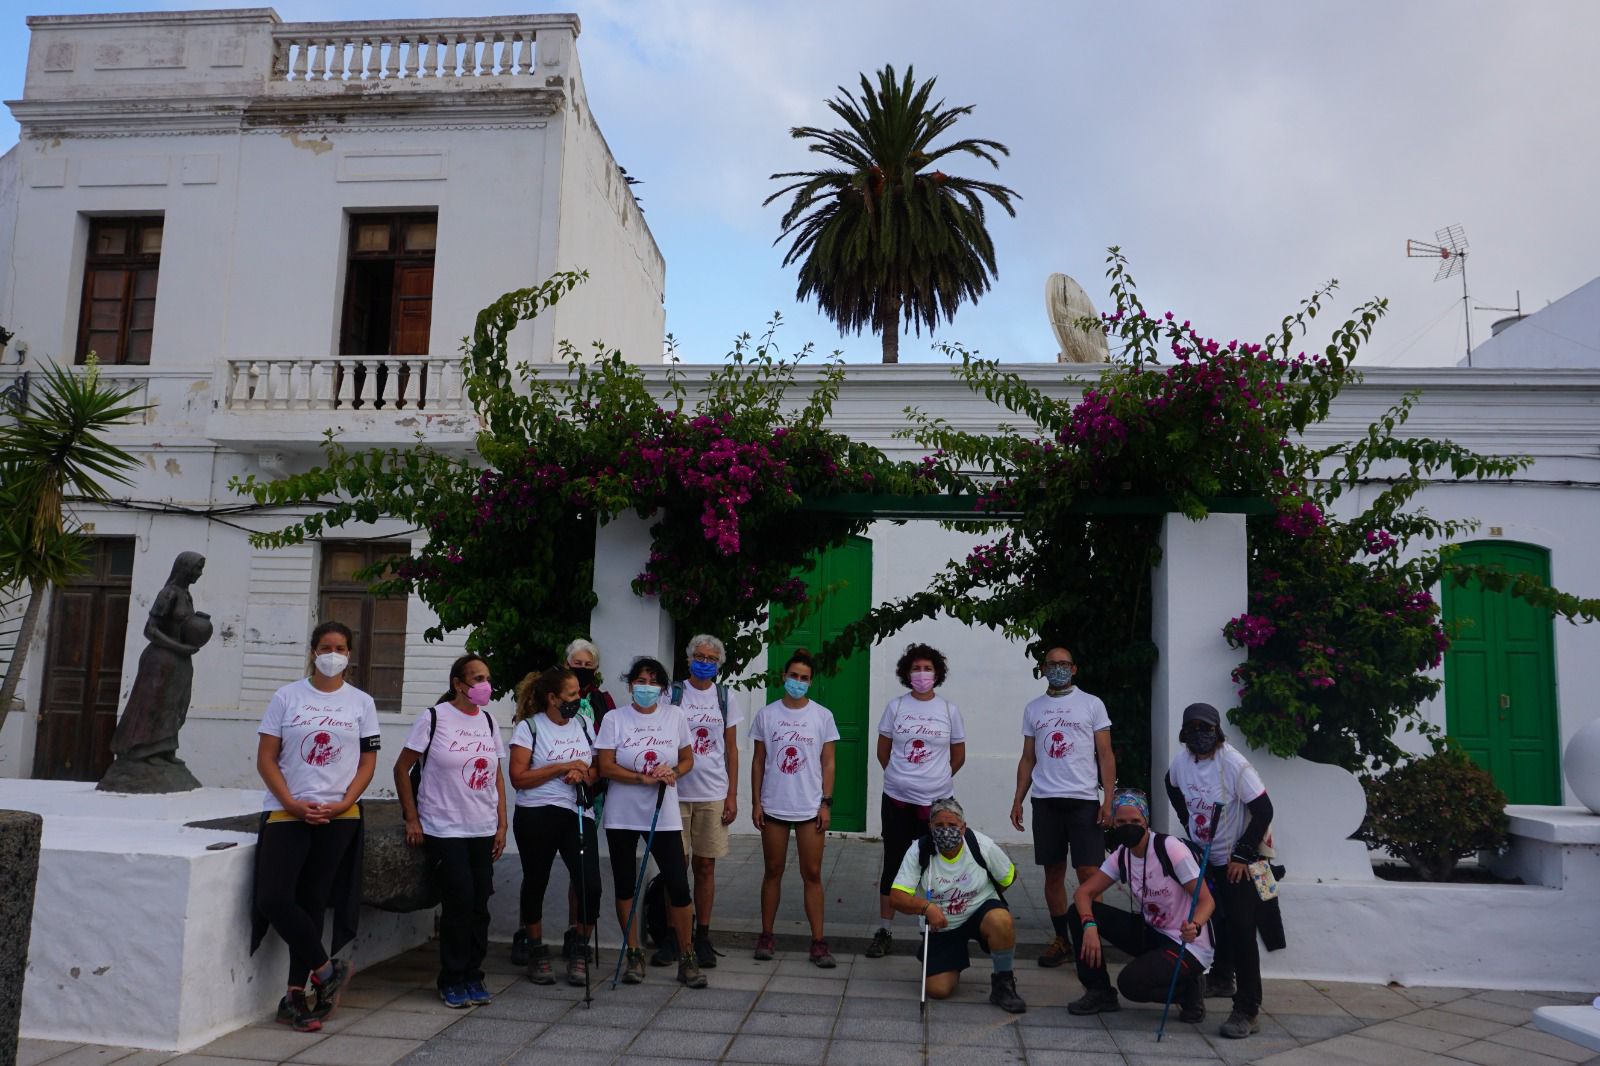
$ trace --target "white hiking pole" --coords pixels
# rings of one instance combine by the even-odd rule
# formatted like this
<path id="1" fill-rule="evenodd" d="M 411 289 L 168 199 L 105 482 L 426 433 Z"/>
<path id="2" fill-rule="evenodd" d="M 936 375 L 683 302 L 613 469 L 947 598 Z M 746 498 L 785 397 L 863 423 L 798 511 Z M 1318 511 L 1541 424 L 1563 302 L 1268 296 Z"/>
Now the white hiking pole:
<path id="1" fill-rule="evenodd" d="M 1212 828 L 1212 836 L 1207 840 L 1201 857 L 1200 872 L 1196 879 L 1194 891 L 1191 897 L 1186 922 L 1192 921 L 1198 902 L 1199 895 L 1209 869 L 1208 862 L 1212 844 L 1215 838 L 1217 827 L 1217 819 L 1223 806 L 1220 802 L 1213 807 Z M 1157 1034 L 1157 1043 L 1163 1039 L 1165 1026 L 1175 992 L 1176 983 L 1182 968 L 1184 949 L 1180 938 L 1175 964 L 1167 993 Z"/>
<path id="2" fill-rule="evenodd" d="M 584 916 L 587 908 L 586 875 L 585 828 L 583 811 L 588 805 L 587 789 L 581 784 L 577 784 L 575 790 L 579 835 L 579 900 L 580 916 Z M 590 969 L 599 963 L 596 950 L 596 957 L 585 964 L 585 991 L 584 1004 L 587 1010 L 592 1004 L 590 982 Z M 598 914 L 590 924 L 596 928 L 598 924 Z M 598 945 L 598 937 L 596 936 L 596 948 Z"/>
<path id="3" fill-rule="evenodd" d="M 919 1018 L 925 1018 L 927 1001 L 927 973 L 931 931 L 924 912 L 919 918 L 923 936 L 922 955 L 921 989 L 919 1011 Z M 931 893 L 926 885 L 922 885 L 926 897 L 931 907 Z M 928 874 L 925 870 L 923 877 L 925 882 Z"/>

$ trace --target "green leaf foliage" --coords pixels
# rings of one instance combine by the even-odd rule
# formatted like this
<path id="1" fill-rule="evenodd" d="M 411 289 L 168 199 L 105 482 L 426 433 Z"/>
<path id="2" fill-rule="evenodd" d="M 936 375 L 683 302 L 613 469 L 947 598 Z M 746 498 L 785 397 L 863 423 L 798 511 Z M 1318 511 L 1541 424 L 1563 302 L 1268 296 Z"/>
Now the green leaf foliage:
<path id="1" fill-rule="evenodd" d="M 1423 878 L 1430 881 L 1447 881 L 1458 862 L 1481 851 L 1499 851 L 1507 845 L 1510 824 L 1505 809 L 1508 800 L 1488 773 L 1455 748 L 1447 747 L 1429 756 L 1412 759 L 1378 776 L 1369 775 L 1362 778 L 1367 797 L 1367 815 L 1357 835 L 1363 841 L 1404 859 Z"/>

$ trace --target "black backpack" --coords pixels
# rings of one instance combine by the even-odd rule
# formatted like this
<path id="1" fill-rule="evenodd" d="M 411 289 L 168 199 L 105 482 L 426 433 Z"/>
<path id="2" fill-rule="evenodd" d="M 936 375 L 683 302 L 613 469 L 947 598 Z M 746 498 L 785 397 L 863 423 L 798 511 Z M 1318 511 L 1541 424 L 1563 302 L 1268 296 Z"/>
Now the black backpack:
<path id="1" fill-rule="evenodd" d="M 721 716 L 725 727 L 727 722 L 728 696 L 728 687 L 717 683 L 714 687 Z M 673 705 L 680 707 L 685 689 L 685 682 L 679 681 L 673 683 L 669 691 L 669 702 Z"/>
<path id="2" fill-rule="evenodd" d="M 644 893 L 643 931 L 651 943 L 658 948 L 675 941 L 675 935 L 671 930 L 668 915 L 668 905 L 666 885 L 663 875 L 658 874 L 649 881 Z"/>
<path id="3" fill-rule="evenodd" d="M 1003 904 L 1005 902 L 1004 887 L 1000 884 L 988 866 L 980 846 L 973 831 L 970 826 L 964 829 L 965 846 L 979 867 L 985 872 Z M 919 853 L 919 883 L 928 870 L 935 848 L 931 834 L 922 835 L 918 843 Z"/>
<path id="4" fill-rule="evenodd" d="M 418 800 L 423 768 L 427 760 L 437 728 L 437 705 L 429 708 L 429 724 L 427 745 L 408 771 L 415 804 Z M 492 736 L 498 741 L 497 725 L 485 709 L 482 712 L 489 723 Z"/>

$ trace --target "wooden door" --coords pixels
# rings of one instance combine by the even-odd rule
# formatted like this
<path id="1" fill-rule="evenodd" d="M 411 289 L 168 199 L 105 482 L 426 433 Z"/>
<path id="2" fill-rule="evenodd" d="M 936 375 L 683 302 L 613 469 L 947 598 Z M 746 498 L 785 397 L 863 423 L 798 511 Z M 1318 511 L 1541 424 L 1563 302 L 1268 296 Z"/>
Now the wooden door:
<path id="1" fill-rule="evenodd" d="M 1555 691 L 1552 616 L 1505 591 L 1493 592 L 1474 580 L 1463 587 L 1445 582 L 1442 608 L 1453 641 L 1444 661 L 1447 731 L 1477 763 L 1489 771 L 1512 804 L 1555 804 L 1560 802 L 1559 738 Z M 1499 566 L 1512 573 L 1527 573 L 1549 582 L 1548 551 L 1534 546 L 1494 541 L 1460 545 L 1458 561 Z"/>
<path id="2" fill-rule="evenodd" d="M 876 746 L 868 704 L 870 653 L 860 651 L 843 661 L 831 675 L 817 675 L 808 694 L 832 712 L 841 737 L 835 748 L 834 802 L 831 829 L 861 833 L 866 827 L 867 759 Z M 815 652 L 871 609 L 872 541 L 853 536 L 845 545 L 826 551 L 804 575 L 809 595 L 838 584 L 822 606 L 782 643 L 768 646 L 769 663 L 777 668 L 795 648 L 803 646 Z M 768 701 L 780 699 L 783 694 L 781 684 L 768 689 Z M 774 617 L 781 616 L 782 608 L 774 608 Z"/>
<path id="3" fill-rule="evenodd" d="M 112 762 L 110 743 L 117 719 L 124 653 L 129 621 L 129 601 L 134 550 L 134 538 L 95 538 L 88 547 L 88 572 L 54 591 L 49 622 L 45 668 L 33 773 L 36 779 L 98 781 Z"/>

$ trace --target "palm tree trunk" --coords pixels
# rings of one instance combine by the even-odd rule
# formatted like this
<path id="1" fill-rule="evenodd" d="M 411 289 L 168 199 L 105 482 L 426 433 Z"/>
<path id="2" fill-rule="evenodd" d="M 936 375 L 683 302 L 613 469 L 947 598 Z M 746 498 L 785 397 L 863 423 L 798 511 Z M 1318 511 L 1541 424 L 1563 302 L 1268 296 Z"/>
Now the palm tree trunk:
<path id="1" fill-rule="evenodd" d="M 882 363 L 887 364 L 898 364 L 899 341 L 898 324 L 899 315 L 897 305 L 894 310 L 885 314 L 880 324 L 880 329 L 882 344 Z"/>
<path id="2" fill-rule="evenodd" d="M 0 732 L 4 729 L 5 721 L 11 709 L 14 696 L 20 684 L 22 669 L 28 648 L 31 644 L 47 587 L 42 583 L 30 582 L 30 598 L 22 618 L 15 645 L 8 663 L 3 683 L 0 687 Z"/>

